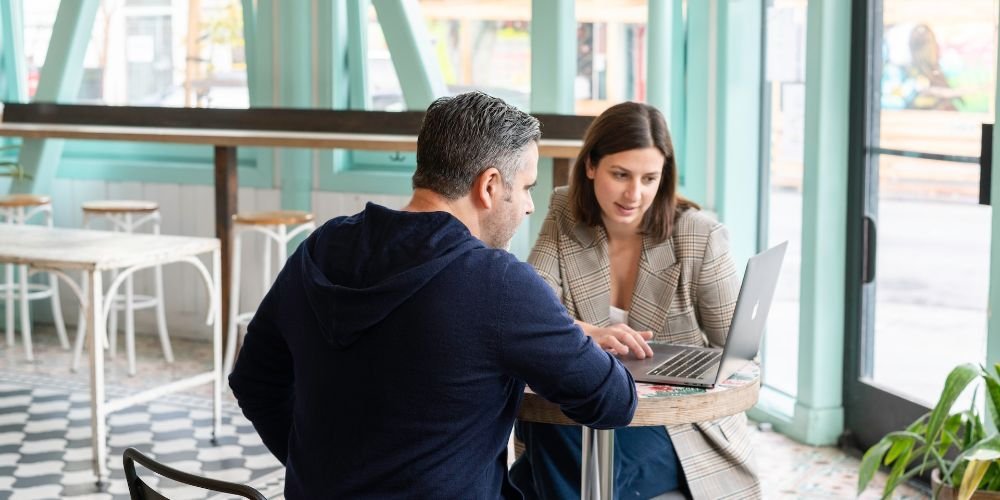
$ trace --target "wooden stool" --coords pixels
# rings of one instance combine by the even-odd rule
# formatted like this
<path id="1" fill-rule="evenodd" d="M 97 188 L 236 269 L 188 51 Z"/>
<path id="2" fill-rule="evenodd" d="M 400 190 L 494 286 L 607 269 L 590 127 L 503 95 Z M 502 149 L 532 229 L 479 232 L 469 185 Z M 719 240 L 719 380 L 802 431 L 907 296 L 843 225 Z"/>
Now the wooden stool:
<path id="1" fill-rule="evenodd" d="M 69 349 L 69 345 L 62 314 L 58 288 L 58 279 L 50 274 L 48 284 L 29 284 L 27 280 L 29 273 L 28 267 L 24 265 L 5 264 L 6 280 L 0 287 L 5 297 L 6 337 L 7 345 L 12 347 L 15 341 L 14 326 L 15 322 L 14 299 L 18 299 L 20 308 L 21 330 L 27 361 L 34 361 L 31 337 L 31 322 L 29 316 L 28 301 L 47 298 L 51 299 L 53 317 L 60 343 L 64 349 Z M 48 196 L 24 194 L 0 195 L 0 223 L 16 225 L 24 224 L 37 215 L 43 215 L 45 227 L 53 227 L 51 202 Z M 18 283 L 14 283 L 14 267 L 17 267 Z"/>
<path id="2" fill-rule="evenodd" d="M 311 213 L 299 211 L 273 211 L 265 212 L 237 214 L 233 216 L 235 236 L 232 257 L 229 317 L 226 348 L 222 373 L 227 374 L 231 371 L 234 360 L 236 343 L 240 324 L 246 325 L 256 312 L 254 311 L 239 313 L 242 238 L 246 232 L 256 232 L 264 235 L 262 284 L 265 295 L 274 278 L 271 271 L 271 246 L 277 246 L 278 259 L 282 267 L 287 259 L 287 244 L 294 238 L 315 228 L 314 218 Z"/>
<path id="3" fill-rule="evenodd" d="M 135 294 L 132 276 L 125 278 L 125 291 L 114 298 L 109 319 L 108 333 L 109 337 L 108 346 L 111 358 L 116 356 L 117 332 L 117 311 L 125 311 L 125 340 L 129 375 L 135 375 L 134 311 L 138 309 L 155 308 L 158 332 L 165 359 L 168 363 L 172 363 L 174 359 L 167 329 L 164 306 L 163 278 L 161 266 L 154 266 L 154 291 L 152 295 Z M 157 202 L 132 200 L 102 200 L 82 203 L 83 217 L 83 227 L 88 228 L 94 219 L 103 219 L 111 223 L 111 231 L 131 233 L 145 225 L 150 225 L 152 234 L 159 234 L 161 218 Z M 84 328 L 78 328 L 72 370 L 77 371 L 83 347 Z M 117 273 L 113 271 L 112 280 Z"/>

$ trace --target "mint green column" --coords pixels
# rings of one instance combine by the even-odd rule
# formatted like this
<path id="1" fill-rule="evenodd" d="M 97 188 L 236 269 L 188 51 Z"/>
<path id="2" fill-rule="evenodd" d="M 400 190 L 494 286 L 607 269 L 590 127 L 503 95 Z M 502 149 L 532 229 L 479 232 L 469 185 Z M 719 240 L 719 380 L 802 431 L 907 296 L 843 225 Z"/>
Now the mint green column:
<path id="1" fill-rule="evenodd" d="M 21 0 L 0 0 L 0 54 L 0 59 L 6 79 L 6 90 L 3 100 L 18 102 L 27 102 L 27 72 L 23 46 L 23 13 Z"/>
<path id="2" fill-rule="evenodd" d="M 375 8 L 403 93 L 404 100 L 408 110 L 424 110 L 435 98 L 447 95 L 447 89 L 430 43 L 430 37 L 416 0 L 375 0 L 371 3 Z"/>
<path id="3" fill-rule="evenodd" d="M 23 48 L 23 17 L 21 13 L 21 0 L 0 0 L 0 66 L 3 70 L 4 77 L 3 86 L 3 92 L 0 96 L 0 101 L 13 102 L 27 102 L 27 91 L 26 66 Z M 9 192 L 11 180 L 9 177 L 0 177 L 0 193 Z M 0 145 L 8 145 L 14 143 L 13 138 L 1 138 Z M 5 158 L 16 158 L 16 151 L 10 151 L 2 153 Z"/>
<path id="4" fill-rule="evenodd" d="M 256 107 L 260 105 L 262 88 L 256 80 L 260 77 L 258 56 L 257 39 L 257 13 L 254 0 L 241 0 L 242 19 L 244 28 L 243 32 L 244 38 L 246 67 L 250 107 Z"/>
<path id="5" fill-rule="evenodd" d="M 531 15 L 531 85 L 530 107 L 532 112 L 543 113 L 573 114 L 575 109 L 574 80 L 576 75 L 577 49 L 575 9 L 573 0 L 533 0 Z"/>
<path id="6" fill-rule="evenodd" d="M 348 3 L 354 5 L 360 2 L 341 0 L 317 2 L 317 55 L 316 76 L 318 108 L 348 110 L 351 87 L 349 77 L 348 56 L 349 41 L 348 32 Z M 345 150 L 320 150 L 316 153 L 320 172 L 331 173 L 345 167 L 349 159 Z"/>
<path id="7" fill-rule="evenodd" d="M 660 109 L 666 118 L 674 147 L 676 158 L 683 159 L 686 133 L 685 120 L 685 28 L 681 0 L 648 1 L 647 40 L 647 95 L 646 102 Z"/>
<path id="8" fill-rule="evenodd" d="M 576 72 L 577 50 L 575 9 L 573 0 L 533 0 L 531 18 L 531 81 L 530 112 L 538 113 L 574 114 L 575 107 L 574 82 Z M 526 259 L 546 216 L 553 186 L 552 179 L 552 159 L 541 157 L 538 167 L 538 183 L 533 194 L 535 211 L 519 229 L 511 245 L 511 251 L 520 258 Z"/>
<path id="9" fill-rule="evenodd" d="M 99 4 L 99 0 L 80 0 L 68 2 L 60 2 L 53 28 L 44 65 L 39 76 L 39 82 L 34 101 L 41 102 L 75 102 L 82 76 L 83 60 Z M 11 181 L 9 191 L 19 193 L 49 193 L 64 146 L 64 140 L 23 140 L 19 161 L 26 172 L 32 176 L 31 180 Z"/>
<path id="10" fill-rule="evenodd" d="M 739 268 L 757 251 L 760 185 L 760 166 L 761 90 L 763 0 L 728 0 L 717 4 L 716 23 L 718 27 L 716 41 L 717 53 L 715 123 L 715 210 L 729 231 L 733 257 Z"/>
<path id="11" fill-rule="evenodd" d="M 272 44 L 273 29 L 269 20 L 274 6 L 271 0 L 241 0 L 249 104 L 250 108 L 271 107 L 275 105 L 274 98 Z M 257 166 L 253 169 L 239 168 L 238 180 L 240 185 L 274 186 L 275 150 L 271 148 L 242 147 L 237 149 L 239 158 L 254 158 Z"/>
<path id="12" fill-rule="evenodd" d="M 367 35 L 368 27 L 368 13 L 370 2 L 366 0 L 349 1 L 347 8 L 348 21 L 347 25 L 348 41 L 348 68 L 350 92 L 349 97 L 349 105 L 351 109 L 362 110 L 371 109 L 371 100 L 368 86 L 367 57 L 368 39 Z"/>
<path id="13" fill-rule="evenodd" d="M 987 366 L 991 369 L 995 364 L 1000 363 L 1000 208 L 1000 153 L 1000 108 L 995 107 L 993 134 L 993 145 L 991 191 L 991 210 L 992 214 L 991 225 L 990 278 L 988 309 L 987 354 L 986 358 Z M 998 80 L 995 91 L 995 103 L 1000 103 L 1000 80 Z M 997 68 L 1000 68 L 1000 52 L 998 52 Z M 998 315 L 993 315 L 991 311 L 998 311 Z"/>
<path id="14" fill-rule="evenodd" d="M 277 46 L 278 57 L 275 62 L 275 70 L 279 77 L 279 103 L 282 107 L 301 108 L 313 108 L 313 52 L 312 33 L 314 32 L 312 2 L 308 0 L 281 1 L 281 7 L 277 12 L 277 36 L 273 39 Z M 313 151 L 300 148 L 281 148 L 278 155 L 281 172 L 281 205 L 283 209 L 311 211 Z"/>
<path id="15" fill-rule="evenodd" d="M 843 371 L 846 221 L 851 25 L 851 3 L 838 0 L 810 0 L 808 8 L 806 63 L 806 94 L 804 136 L 804 159 L 798 391 L 792 428 L 788 429 L 790 436 L 809 444 L 833 444 L 843 429 L 842 383 Z"/>
<path id="16" fill-rule="evenodd" d="M 711 201 L 708 193 L 709 145 L 709 128 L 713 125 L 711 120 L 710 93 L 714 87 L 714 51 L 710 50 L 715 27 L 709 12 L 715 2 L 710 0 L 688 2 L 687 8 L 686 83 L 687 92 L 685 96 L 686 108 L 683 127 L 675 127 L 685 129 L 683 155 L 678 157 L 680 170 L 681 194 L 699 203 L 706 204 Z"/>

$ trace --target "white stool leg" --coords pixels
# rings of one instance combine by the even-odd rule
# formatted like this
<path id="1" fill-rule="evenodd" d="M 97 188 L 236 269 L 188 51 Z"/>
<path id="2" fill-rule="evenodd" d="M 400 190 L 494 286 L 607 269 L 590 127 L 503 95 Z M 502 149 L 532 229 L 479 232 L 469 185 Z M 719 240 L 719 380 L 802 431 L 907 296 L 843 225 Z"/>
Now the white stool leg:
<path id="1" fill-rule="evenodd" d="M 58 279 L 55 275 L 49 274 L 49 285 L 51 293 L 51 302 L 53 317 L 61 347 L 65 350 L 69 350 L 70 346 L 68 340 L 64 319 L 61 307 L 61 299 L 59 294 Z M 47 227 L 52 228 L 53 224 L 52 209 L 51 204 L 44 207 L 45 222 Z"/>
<path id="2" fill-rule="evenodd" d="M 80 304 L 80 308 L 78 316 L 77 338 L 73 363 L 70 369 L 75 372 L 78 368 L 84 343 L 86 329 L 85 304 Z M 111 332 L 115 332 L 115 326 L 105 329 L 100 345 L 105 350 L 110 350 L 110 345 L 109 336 L 113 336 Z M 90 229 L 91 215 L 85 211 L 83 214 L 82 227 L 86 229 Z M 81 274 L 81 281 L 82 289 L 86 290 L 89 275 L 85 272 Z M 111 320 L 115 320 L 115 305 L 113 299 L 109 315 Z"/>
<path id="3" fill-rule="evenodd" d="M 5 328 L 7 347 L 13 347 L 15 343 L 14 321 L 15 321 L 14 299 L 13 288 L 14 287 L 13 274 L 14 264 L 6 264 L 5 267 Z"/>
<path id="4" fill-rule="evenodd" d="M 135 364 L 135 351 L 134 288 L 133 275 L 129 274 L 125 281 L 125 335 L 126 353 L 128 365 L 128 372 L 129 376 L 134 376 L 136 371 Z M 132 232 L 132 215 L 127 212 L 124 216 L 124 225 L 126 234 Z"/>
<path id="5" fill-rule="evenodd" d="M 136 372 L 135 363 L 135 338 L 133 297 L 134 287 L 132 275 L 129 275 L 125 281 L 125 344 L 128 366 L 128 372 L 129 376 L 134 376 Z"/>
<path id="6" fill-rule="evenodd" d="M 13 264 L 5 264 L 4 312 L 5 318 L 5 331 L 6 343 L 8 347 L 12 347 L 15 343 L 14 330 L 13 283 Z M 0 209 L 0 222 L 7 224 L 12 224 L 12 214 L 6 209 Z"/>
<path id="7" fill-rule="evenodd" d="M 116 358 L 117 350 L 117 317 L 118 313 L 121 309 L 121 307 L 118 303 L 118 297 L 117 295 L 111 299 L 111 305 L 109 314 L 107 330 L 109 357 L 113 359 Z M 111 272 L 111 276 L 109 282 L 113 282 L 116 278 L 118 273 L 116 270 Z"/>
<path id="8" fill-rule="evenodd" d="M 18 267 L 19 281 L 19 297 L 21 320 L 21 329 L 26 358 L 29 362 L 34 361 L 33 356 L 33 350 L 31 338 L 31 324 L 28 305 L 29 304 L 27 279 L 28 267 L 23 265 Z"/>
<path id="9" fill-rule="evenodd" d="M 287 226 L 283 224 L 278 227 L 279 242 L 277 242 L 278 246 L 278 266 L 279 272 L 283 267 L 287 258 L 287 247 L 288 245 Z M 266 294 L 270 287 L 269 285 L 264 288 L 264 293 Z M 271 282 L 273 282 L 272 278 Z"/>
<path id="10" fill-rule="evenodd" d="M 162 266 L 156 266 L 154 270 L 154 291 L 156 303 L 157 326 L 161 344 L 165 359 L 169 363 L 173 363 L 174 357 L 170 341 L 167 330 L 167 326 L 165 316 L 165 310 L 163 286 L 163 279 Z M 158 222 L 154 222 L 153 227 L 153 234 L 160 234 L 160 227 Z"/>
<path id="11" fill-rule="evenodd" d="M 71 371 L 76 372 L 79 367 L 86 334 L 86 303 L 81 303 L 79 308 L 77 330 L 72 363 L 71 366 Z M 82 272 L 81 287 L 82 290 L 87 290 L 88 284 L 88 274 Z M 102 345 L 107 345 L 106 338 Z"/>
<path id="12" fill-rule="evenodd" d="M 223 376 L 227 375 L 231 372 L 234 362 L 238 330 L 237 318 L 239 314 L 239 310 L 241 255 L 242 232 L 237 231 L 234 240 L 231 262 L 231 279 L 229 303 L 227 340 L 226 344 L 225 355 L 223 361 Z"/>
<path id="13" fill-rule="evenodd" d="M 51 302 L 53 317 L 61 347 L 65 350 L 69 350 L 70 348 L 61 307 L 61 302 L 59 294 L 58 279 L 53 275 L 49 275 L 49 281 L 50 289 L 52 293 Z"/>

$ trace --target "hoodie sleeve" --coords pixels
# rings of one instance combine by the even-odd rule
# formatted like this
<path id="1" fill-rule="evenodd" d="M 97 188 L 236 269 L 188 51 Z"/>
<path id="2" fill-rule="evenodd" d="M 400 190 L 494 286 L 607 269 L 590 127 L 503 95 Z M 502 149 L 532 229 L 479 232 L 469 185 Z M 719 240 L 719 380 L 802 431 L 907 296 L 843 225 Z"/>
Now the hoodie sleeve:
<path id="1" fill-rule="evenodd" d="M 244 343 L 229 379 L 230 386 L 245 416 L 253 425 L 267 448 L 283 465 L 286 461 L 294 400 L 294 378 L 291 353 L 273 318 L 280 312 L 280 279 L 266 295 L 248 327 Z"/>
<path id="2" fill-rule="evenodd" d="M 627 426 L 633 416 L 637 402 L 634 380 L 618 360 L 601 349 L 577 327 L 553 292 L 528 264 L 512 261 L 505 270 L 498 313 L 498 343 L 501 363 L 508 370 L 510 375 L 526 382 L 537 394 L 559 405 L 564 414 L 580 424 L 599 429 Z"/>

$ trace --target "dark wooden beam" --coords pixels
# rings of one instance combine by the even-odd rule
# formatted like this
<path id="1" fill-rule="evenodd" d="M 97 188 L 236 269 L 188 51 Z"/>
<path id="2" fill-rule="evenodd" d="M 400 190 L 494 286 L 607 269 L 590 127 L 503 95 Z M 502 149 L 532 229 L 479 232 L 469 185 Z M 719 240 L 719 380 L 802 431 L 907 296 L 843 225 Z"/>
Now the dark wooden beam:
<path id="1" fill-rule="evenodd" d="M 311 109 L 271 108 L 235 109 L 84 105 L 47 103 L 5 103 L 3 119 L 7 122 L 140 127 L 192 128 L 354 133 L 369 134 L 415 135 L 419 132 L 424 113 L 420 111 L 393 112 Z M 538 114 L 543 136 L 548 139 L 581 139 L 593 116 Z"/>

